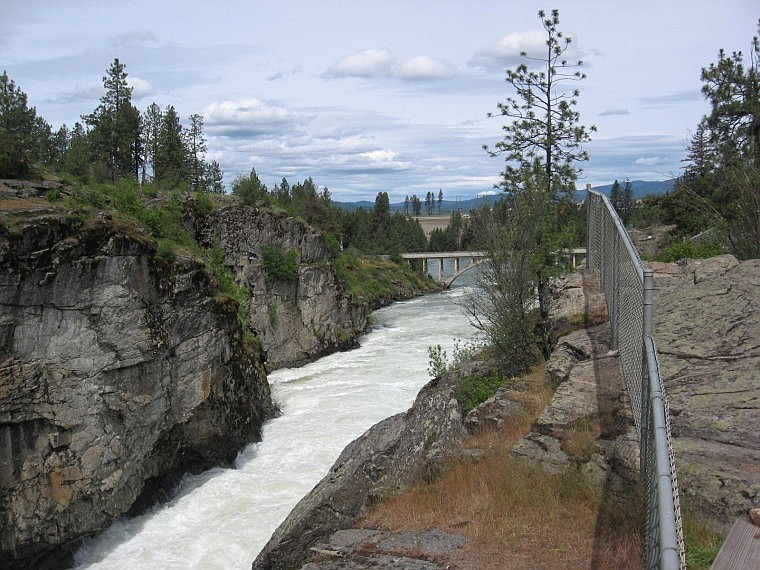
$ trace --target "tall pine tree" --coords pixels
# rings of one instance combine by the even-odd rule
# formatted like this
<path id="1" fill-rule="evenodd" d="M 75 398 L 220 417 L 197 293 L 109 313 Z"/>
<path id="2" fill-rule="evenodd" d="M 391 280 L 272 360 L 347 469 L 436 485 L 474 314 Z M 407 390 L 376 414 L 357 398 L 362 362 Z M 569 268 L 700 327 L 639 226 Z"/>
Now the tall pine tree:
<path id="1" fill-rule="evenodd" d="M 106 165 L 109 177 L 112 183 L 125 176 L 132 176 L 137 179 L 141 160 L 140 114 L 131 104 L 132 88 L 128 85 L 125 65 L 116 58 L 103 78 L 105 93 L 101 98 L 99 106 L 91 114 L 81 117 L 91 127 L 89 138 L 94 159 Z"/>

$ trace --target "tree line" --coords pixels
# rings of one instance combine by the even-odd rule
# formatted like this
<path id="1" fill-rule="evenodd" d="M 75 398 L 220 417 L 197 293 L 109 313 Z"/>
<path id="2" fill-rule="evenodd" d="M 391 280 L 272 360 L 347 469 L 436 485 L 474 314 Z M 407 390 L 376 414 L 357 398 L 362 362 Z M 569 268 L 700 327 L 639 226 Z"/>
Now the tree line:
<path id="1" fill-rule="evenodd" d="M 224 192 L 223 178 L 218 162 L 205 159 L 207 149 L 202 116 L 191 114 L 188 127 L 183 127 L 176 109 L 170 105 L 163 109 L 153 102 L 142 113 L 132 104 L 132 88 L 128 83 L 125 65 L 116 57 L 103 78 L 104 93 L 97 107 L 70 128 L 65 124 L 55 131 L 28 103 L 26 95 L 4 71 L 0 79 L 0 178 L 21 178 L 29 174 L 35 163 L 40 163 L 68 176 L 78 183 L 136 180 L 143 186 L 151 182 L 166 188 L 183 187 L 193 191 Z"/>
<path id="2" fill-rule="evenodd" d="M 760 43 L 756 35 L 752 40 L 749 61 L 740 50 L 727 54 L 723 49 L 719 50 L 717 63 L 712 63 L 701 70 L 702 92 L 711 110 L 702 118 L 689 142 L 683 175 L 678 178 L 672 192 L 662 196 L 647 197 L 635 213 L 638 224 L 669 223 L 676 225 L 676 238 L 690 243 L 689 237 L 701 234 L 700 240 L 713 240 L 719 249 L 726 249 L 740 259 L 760 258 Z"/>

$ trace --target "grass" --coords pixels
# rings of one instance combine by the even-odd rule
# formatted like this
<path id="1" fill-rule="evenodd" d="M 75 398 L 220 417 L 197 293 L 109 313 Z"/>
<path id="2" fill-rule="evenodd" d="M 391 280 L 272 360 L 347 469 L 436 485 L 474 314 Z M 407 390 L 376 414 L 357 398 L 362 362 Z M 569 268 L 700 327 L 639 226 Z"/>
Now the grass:
<path id="1" fill-rule="evenodd" d="M 723 538 L 712 528 L 701 521 L 699 516 L 694 509 L 689 508 L 686 504 L 683 513 L 684 540 L 686 551 L 687 567 L 691 570 L 709 570 L 723 543 Z"/>
<path id="2" fill-rule="evenodd" d="M 480 460 L 452 460 L 438 479 L 430 483 L 421 482 L 402 493 L 378 502 L 365 520 L 365 526 L 385 528 L 395 531 L 419 531 L 436 528 L 466 536 L 471 541 L 449 561 L 457 567 L 466 568 L 643 568 L 643 513 L 639 497 L 614 498 L 586 485 L 577 472 L 554 476 L 544 472 L 538 465 L 510 457 L 507 452 L 525 433 L 553 394 L 542 371 L 514 380 L 529 401 L 531 413 L 504 422 L 503 429 L 496 431 L 486 431 L 468 439 L 464 447 L 485 450 Z"/>
<path id="3" fill-rule="evenodd" d="M 378 307 L 396 298 L 399 291 L 405 289 L 411 291 L 434 290 L 438 287 L 403 263 L 399 265 L 388 259 L 361 257 L 355 250 L 347 250 L 342 253 L 332 264 L 339 278 L 343 283 L 347 294 L 356 302 L 365 302 L 372 307 Z"/>

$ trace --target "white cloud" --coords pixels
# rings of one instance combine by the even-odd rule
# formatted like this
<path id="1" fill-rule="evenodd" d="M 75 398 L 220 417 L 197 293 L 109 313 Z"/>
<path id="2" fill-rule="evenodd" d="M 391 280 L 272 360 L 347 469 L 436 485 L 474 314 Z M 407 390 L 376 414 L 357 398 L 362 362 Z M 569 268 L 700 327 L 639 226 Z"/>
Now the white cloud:
<path id="1" fill-rule="evenodd" d="M 608 109 L 599 114 L 599 116 L 611 116 L 624 115 L 628 115 L 630 114 L 628 109 Z"/>
<path id="2" fill-rule="evenodd" d="M 478 50 L 468 62 L 468 66 L 491 69 L 496 68 L 500 69 L 506 66 L 522 61 L 521 52 L 525 52 L 529 55 L 536 56 L 542 53 L 546 46 L 546 32 L 542 30 L 533 30 L 525 32 L 519 32 L 508 34 L 496 42 Z"/>
<path id="3" fill-rule="evenodd" d="M 653 157 L 640 157 L 633 162 L 638 165 L 649 166 L 654 166 L 661 163 L 664 160 L 660 157 L 657 156 Z"/>
<path id="4" fill-rule="evenodd" d="M 275 131 L 281 129 L 282 125 L 293 120 L 293 115 L 285 108 L 269 104 L 255 98 L 248 98 L 235 101 L 224 101 L 220 103 L 215 102 L 206 107 L 202 114 L 204 118 L 207 129 L 221 135 L 243 136 Z"/>
<path id="5" fill-rule="evenodd" d="M 381 48 L 363 50 L 349 56 L 343 58 L 331 66 L 325 74 L 329 76 L 338 77 L 373 77 L 386 74 L 390 71 L 393 63 L 393 58 L 391 52 L 387 49 Z"/>
<path id="6" fill-rule="evenodd" d="M 137 77 L 133 76 L 127 76 L 127 83 L 132 89 L 132 94 L 135 99 L 138 99 L 153 92 L 153 86 L 147 81 Z"/>
<path id="7" fill-rule="evenodd" d="M 419 55 L 402 62 L 398 67 L 396 72 L 399 77 L 406 80 L 430 80 L 447 79 L 453 77 L 456 73 L 456 67 L 442 60 L 425 55 Z"/>
<path id="8" fill-rule="evenodd" d="M 393 161 L 399 154 L 395 152 L 390 150 L 376 150 L 374 151 L 360 153 L 360 155 L 368 158 L 373 161 L 380 162 L 384 162 Z"/>

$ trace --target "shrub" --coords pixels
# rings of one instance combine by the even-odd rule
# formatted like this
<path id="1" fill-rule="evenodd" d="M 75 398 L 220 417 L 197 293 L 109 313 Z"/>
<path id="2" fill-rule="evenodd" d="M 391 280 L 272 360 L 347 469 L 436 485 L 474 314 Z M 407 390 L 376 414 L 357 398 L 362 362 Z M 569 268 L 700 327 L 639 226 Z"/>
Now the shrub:
<path id="1" fill-rule="evenodd" d="M 299 260 L 297 251 L 293 250 L 286 251 L 276 246 L 264 246 L 262 249 L 263 265 L 266 272 L 266 278 L 267 282 L 278 281 L 292 281 L 297 280 Z"/>
<path id="2" fill-rule="evenodd" d="M 454 392 L 454 396 L 462 406 L 466 413 L 473 409 L 494 395 L 500 387 L 504 386 L 510 378 L 494 373 L 485 376 L 473 375 L 466 376 L 462 378 Z"/>
<path id="3" fill-rule="evenodd" d="M 685 258 L 698 259 L 702 259 L 716 256 L 724 253 L 723 247 L 718 241 L 712 240 L 698 242 L 688 239 L 665 247 L 656 257 L 656 261 L 671 262 L 675 262 Z"/>

